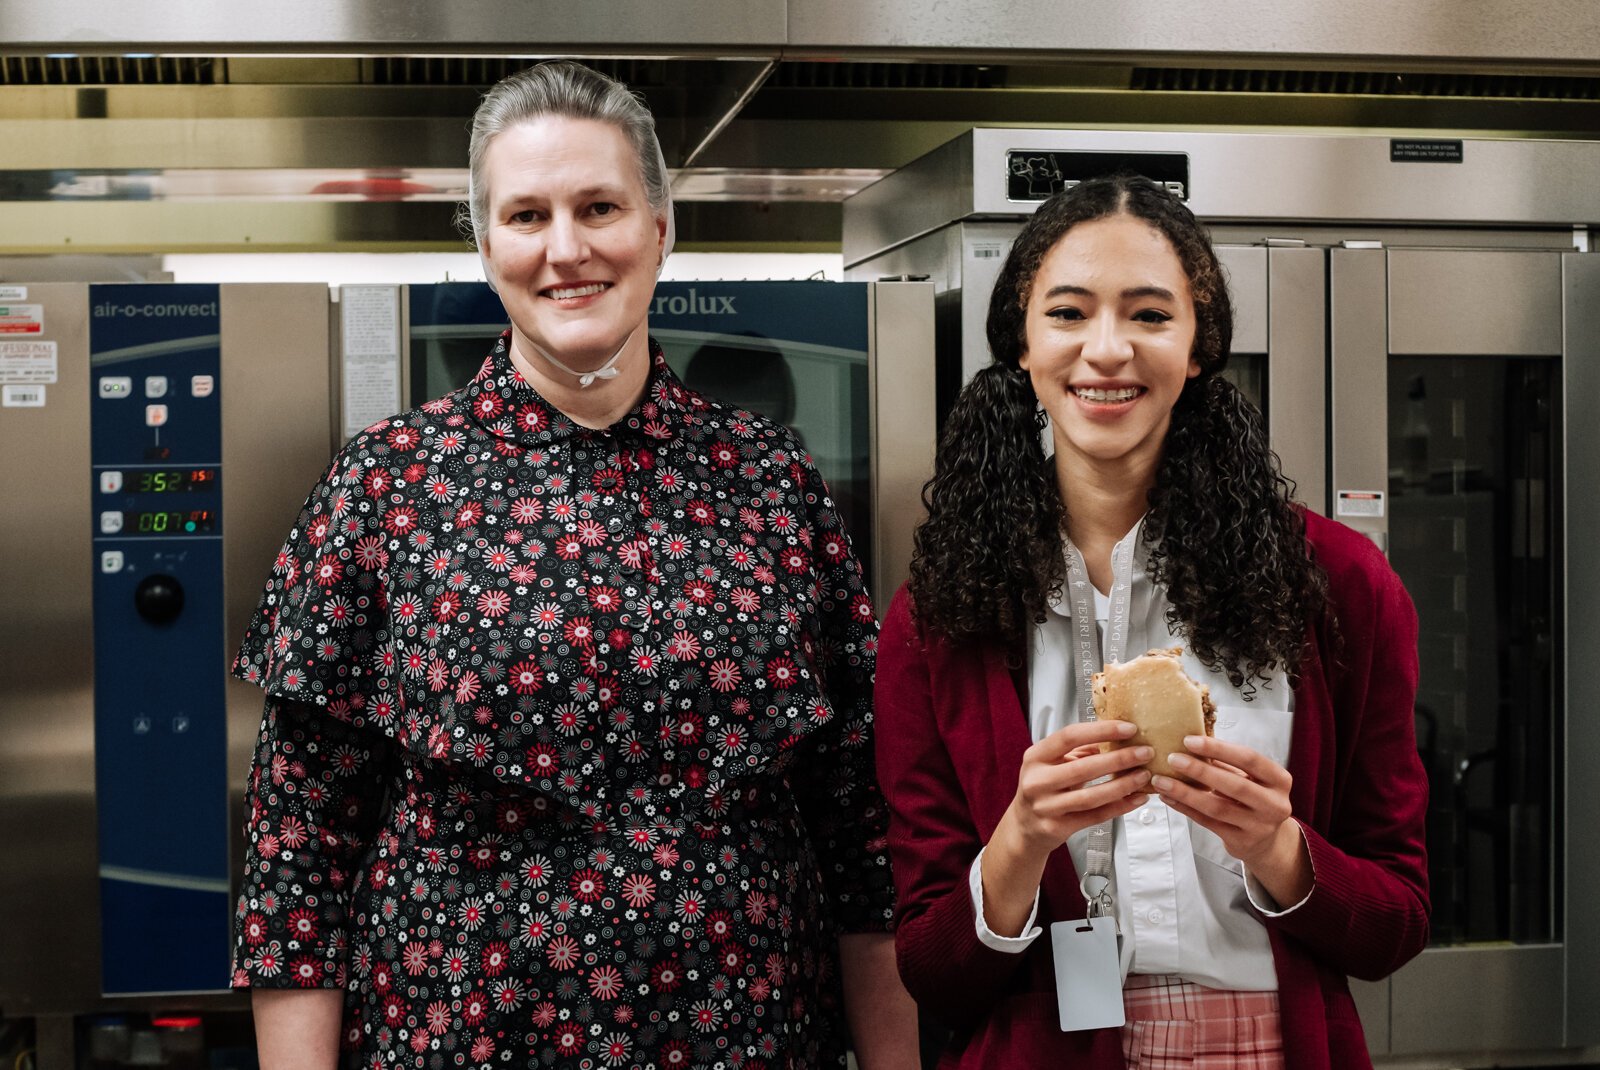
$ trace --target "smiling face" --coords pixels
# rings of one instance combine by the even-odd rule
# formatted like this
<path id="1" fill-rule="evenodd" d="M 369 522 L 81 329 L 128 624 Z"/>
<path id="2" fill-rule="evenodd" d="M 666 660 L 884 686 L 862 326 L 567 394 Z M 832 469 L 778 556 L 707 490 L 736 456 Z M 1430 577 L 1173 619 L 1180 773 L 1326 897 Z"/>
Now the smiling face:
<path id="1" fill-rule="evenodd" d="M 1188 280 L 1174 247 L 1160 232 L 1135 217 L 1118 214 L 1075 225 L 1046 254 L 1033 281 L 1025 313 L 1025 349 L 1019 360 L 1051 420 L 1058 463 L 1081 464 L 1145 481 L 1153 480 L 1174 405 L 1187 379 L 1200 373 L 1193 356 L 1197 320 Z"/>
<path id="2" fill-rule="evenodd" d="M 514 351 L 526 361 L 529 340 L 575 368 L 600 366 L 634 334 L 630 347 L 646 352 L 642 325 L 652 296 L 667 224 L 652 211 L 631 146 L 620 128 L 598 121 L 548 116 L 513 126 L 496 135 L 485 152 L 482 171 L 488 190 L 488 216 L 480 247 L 512 324 Z"/>

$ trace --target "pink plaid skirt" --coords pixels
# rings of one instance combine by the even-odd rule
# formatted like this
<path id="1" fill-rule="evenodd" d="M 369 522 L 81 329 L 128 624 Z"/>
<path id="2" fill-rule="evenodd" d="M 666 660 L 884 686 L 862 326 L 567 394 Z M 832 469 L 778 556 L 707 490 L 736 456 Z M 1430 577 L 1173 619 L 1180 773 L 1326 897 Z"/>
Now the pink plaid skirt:
<path id="1" fill-rule="evenodd" d="M 1284 1070 L 1284 1058 L 1277 992 L 1213 990 L 1172 976 L 1129 975 L 1123 991 L 1126 1022 L 1122 1030 L 1122 1047 L 1128 1070 Z"/>

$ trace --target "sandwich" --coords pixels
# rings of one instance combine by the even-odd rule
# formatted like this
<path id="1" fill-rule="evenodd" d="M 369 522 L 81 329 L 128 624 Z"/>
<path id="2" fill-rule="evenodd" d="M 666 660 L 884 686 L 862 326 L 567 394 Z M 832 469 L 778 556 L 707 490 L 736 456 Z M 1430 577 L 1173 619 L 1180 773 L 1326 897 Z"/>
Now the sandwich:
<path id="1" fill-rule="evenodd" d="M 1156 753 L 1148 767 L 1152 774 L 1194 782 L 1173 770 L 1166 759 L 1172 753 L 1187 753 L 1182 740 L 1188 735 L 1214 735 L 1215 711 L 1208 688 L 1193 681 L 1182 668 L 1180 648 L 1157 649 L 1124 663 L 1108 664 L 1092 677 L 1092 701 L 1097 720 L 1125 720 L 1137 725 L 1137 733 L 1127 740 L 1104 745 L 1107 750 L 1140 745 L 1150 745 Z"/>

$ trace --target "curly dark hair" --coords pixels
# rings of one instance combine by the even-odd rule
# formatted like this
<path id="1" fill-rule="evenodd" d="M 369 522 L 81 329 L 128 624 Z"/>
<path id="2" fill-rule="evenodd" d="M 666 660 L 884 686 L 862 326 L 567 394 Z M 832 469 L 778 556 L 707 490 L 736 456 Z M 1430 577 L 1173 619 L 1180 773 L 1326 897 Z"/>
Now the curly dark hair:
<path id="1" fill-rule="evenodd" d="M 1019 234 L 993 287 L 986 334 L 994 360 L 967 384 L 946 420 L 933 475 L 922 491 L 929 516 L 917 529 L 909 586 L 918 621 L 926 629 L 954 641 L 998 641 L 1014 654 L 1022 649 L 1029 626 L 1041 622 L 1064 577 L 1063 534 L 1067 521 L 1052 465 L 1043 454 L 1037 397 L 1019 361 L 1025 350 L 1025 317 L 1033 283 L 1042 261 L 1072 226 L 1125 213 L 1167 237 L 1188 279 L 1197 318 L 1193 357 L 1201 372 L 1186 382 L 1172 413 L 1143 529 L 1150 579 L 1166 588 L 1170 621 L 1200 661 L 1249 693 L 1276 668 L 1297 671 L 1309 624 L 1327 611 L 1326 576 L 1307 550 L 1303 514 L 1268 442 L 1261 413 L 1219 373 L 1229 357 L 1233 315 L 1222 270 L 1205 230 L 1176 197 L 1145 178 L 1123 174 L 1087 181 L 1044 202 Z"/>

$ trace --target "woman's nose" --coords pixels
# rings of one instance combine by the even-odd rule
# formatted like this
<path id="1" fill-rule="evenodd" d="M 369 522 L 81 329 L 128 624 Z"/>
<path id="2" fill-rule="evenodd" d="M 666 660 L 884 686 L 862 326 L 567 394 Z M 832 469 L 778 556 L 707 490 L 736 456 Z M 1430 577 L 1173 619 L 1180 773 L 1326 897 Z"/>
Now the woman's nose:
<path id="1" fill-rule="evenodd" d="M 554 264 L 582 263 L 588 257 L 588 245 L 582 229 L 571 215 L 559 212 L 552 219 L 546 230 L 546 259 Z"/>
<path id="2" fill-rule="evenodd" d="M 1083 349 L 1083 357 L 1098 366 L 1119 365 L 1132 358 L 1133 352 L 1130 338 L 1118 318 L 1110 315 L 1100 315 L 1092 321 Z"/>

